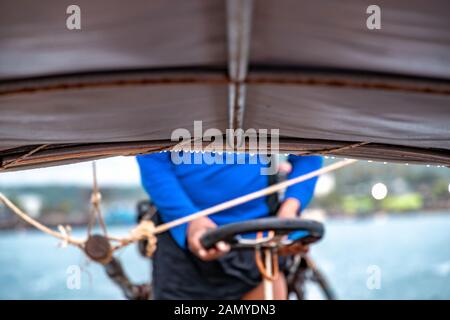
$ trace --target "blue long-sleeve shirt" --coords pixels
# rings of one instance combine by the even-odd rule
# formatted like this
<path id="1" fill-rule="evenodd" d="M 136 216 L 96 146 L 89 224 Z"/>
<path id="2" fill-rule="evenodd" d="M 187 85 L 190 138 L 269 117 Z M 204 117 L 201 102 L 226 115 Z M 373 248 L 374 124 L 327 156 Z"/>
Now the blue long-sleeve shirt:
<path id="1" fill-rule="evenodd" d="M 142 184 L 156 206 L 163 222 L 168 222 L 185 216 L 228 200 L 259 190 L 268 186 L 268 175 L 261 175 L 261 169 L 268 166 L 267 161 L 258 155 L 240 154 L 233 154 L 234 164 L 225 164 L 225 159 L 219 163 L 209 164 L 206 160 L 196 164 L 193 157 L 204 157 L 212 154 L 192 153 L 176 153 L 164 152 L 140 156 L 136 156 L 140 168 Z M 229 223 L 264 217 L 269 215 L 269 209 L 266 202 L 266 198 L 260 198 L 214 214 L 209 217 L 219 226 Z M 322 157 L 316 156 L 296 156 L 290 155 L 288 159 L 292 165 L 292 170 L 288 178 L 299 176 L 322 167 Z M 301 209 L 306 208 L 312 198 L 317 178 L 313 178 L 288 188 L 285 193 L 285 198 L 295 198 L 300 201 Z M 180 247 L 186 248 L 186 232 L 187 224 L 170 229 L 172 235 Z M 188 157 L 192 164 L 180 163 L 181 157 Z M 231 157 L 226 154 L 222 155 L 215 154 L 214 157 Z"/>

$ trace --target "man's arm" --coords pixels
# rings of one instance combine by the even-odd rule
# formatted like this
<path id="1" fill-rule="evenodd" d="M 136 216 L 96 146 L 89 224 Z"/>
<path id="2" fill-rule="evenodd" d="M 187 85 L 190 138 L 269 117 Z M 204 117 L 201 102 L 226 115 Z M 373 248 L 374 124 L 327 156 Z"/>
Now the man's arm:
<path id="1" fill-rule="evenodd" d="M 199 211 L 188 196 L 174 173 L 174 165 L 171 160 L 169 151 L 164 153 L 156 153 L 148 155 L 137 156 L 137 161 L 140 168 L 142 184 L 154 203 L 161 215 L 163 222 L 168 222 Z M 186 248 L 186 231 L 187 225 L 183 224 L 170 230 L 172 235 L 180 247 Z"/>
<path id="2" fill-rule="evenodd" d="M 157 208 L 164 222 L 168 222 L 188 215 L 199 211 L 186 193 L 175 174 L 174 169 L 174 164 L 172 163 L 170 153 L 155 153 L 150 155 L 138 156 L 137 160 L 140 168 L 142 184 Z M 225 243 L 221 242 L 216 245 L 216 247 L 206 250 L 201 246 L 200 239 L 203 234 L 209 229 L 218 227 L 209 217 L 202 217 L 193 221 L 188 224 L 184 224 L 170 229 L 171 234 L 179 246 L 183 248 L 189 247 L 192 252 L 204 260 L 212 260 L 228 252 L 229 248 Z"/>
<path id="3" fill-rule="evenodd" d="M 312 198 L 317 180 L 317 178 L 313 178 L 292 186 L 287 189 L 285 194 L 285 198 L 278 211 L 277 215 L 281 218 L 295 218 L 302 209 L 306 208 Z M 290 155 L 288 159 L 292 165 L 292 170 L 288 176 L 288 178 L 294 178 L 318 169 L 322 166 L 323 159 L 319 156 L 303 156 L 305 157 Z M 306 254 L 309 249 L 309 245 L 303 245 L 299 243 L 296 243 L 288 247 L 283 248 L 280 252 L 281 255 L 293 255 L 301 253 Z"/>
<path id="4" fill-rule="evenodd" d="M 293 210 L 297 213 L 307 207 L 313 196 L 316 183 L 318 178 L 316 177 L 294 185 L 288 188 L 285 193 L 285 202 L 282 207 L 284 206 L 288 206 L 290 211 Z M 323 159 L 321 156 L 299 156 L 291 155 L 287 158 L 292 165 L 292 170 L 288 176 L 289 179 L 303 175 L 316 170 L 322 167 Z"/>

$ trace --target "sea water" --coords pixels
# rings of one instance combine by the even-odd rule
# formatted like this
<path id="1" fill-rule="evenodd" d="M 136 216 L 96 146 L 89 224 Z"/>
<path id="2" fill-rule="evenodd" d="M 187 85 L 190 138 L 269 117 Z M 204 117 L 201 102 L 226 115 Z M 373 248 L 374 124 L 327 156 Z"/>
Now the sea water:
<path id="1" fill-rule="evenodd" d="M 330 282 L 339 299 L 450 299 L 450 212 L 441 214 L 426 214 L 374 217 L 362 219 L 330 219 L 325 222 L 326 232 L 324 240 L 311 249 L 311 256 Z M 106 276 L 102 267 L 87 260 L 79 249 L 73 247 L 59 248 L 57 240 L 35 231 L 0 231 L 0 299 L 124 299 L 121 293 Z M 121 251 L 118 255 L 131 279 L 136 282 L 149 281 L 151 268 L 150 262 L 139 255 L 136 246 L 131 246 Z M 308 285 L 308 299 L 321 298 L 320 291 L 315 285 Z M 110 232 L 114 234 L 125 234 L 129 227 L 111 227 Z M 73 276 L 79 276 L 79 282 L 74 287 Z M 82 230 L 75 230 L 75 236 L 83 236 Z"/>

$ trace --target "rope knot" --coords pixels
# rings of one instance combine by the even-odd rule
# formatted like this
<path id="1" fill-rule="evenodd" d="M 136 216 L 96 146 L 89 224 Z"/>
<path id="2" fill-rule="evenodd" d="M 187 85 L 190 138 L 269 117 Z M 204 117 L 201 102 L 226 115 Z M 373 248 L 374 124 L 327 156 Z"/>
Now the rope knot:
<path id="1" fill-rule="evenodd" d="M 146 251 L 146 255 L 151 258 L 156 249 L 157 239 L 155 235 L 155 226 L 153 222 L 149 220 L 143 220 L 145 221 L 141 221 L 139 225 L 131 231 L 131 237 L 136 241 L 142 240 L 146 240 L 147 242 Z"/>
<path id="2" fill-rule="evenodd" d="M 102 197 L 100 192 L 98 191 L 94 191 L 91 196 L 91 200 L 90 200 L 92 204 L 99 204 L 101 201 Z"/>

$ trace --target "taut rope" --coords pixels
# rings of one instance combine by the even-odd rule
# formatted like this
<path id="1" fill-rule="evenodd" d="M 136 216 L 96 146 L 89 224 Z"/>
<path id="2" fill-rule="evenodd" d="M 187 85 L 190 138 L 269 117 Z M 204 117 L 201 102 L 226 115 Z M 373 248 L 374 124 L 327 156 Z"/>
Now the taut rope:
<path id="1" fill-rule="evenodd" d="M 358 160 L 347 159 L 332 164 L 322 168 L 292 179 L 281 182 L 251 193 L 222 203 L 200 211 L 182 218 L 174 220 L 170 222 L 162 224 L 156 227 L 149 221 L 142 221 L 137 227 L 133 228 L 128 237 L 116 237 L 108 235 L 108 240 L 120 242 L 111 249 L 115 250 L 140 240 L 148 240 L 150 247 L 146 248 L 149 254 L 153 253 L 156 242 L 155 236 L 172 228 L 194 220 L 198 218 L 207 216 L 268 195 L 282 190 L 288 187 L 326 173 L 331 172 L 354 163 Z M 60 227 L 61 232 L 54 231 L 32 218 L 17 207 L 4 195 L 0 192 L 0 200 L 14 213 L 22 219 L 39 230 L 63 241 L 81 248 L 84 248 L 86 241 L 73 238 L 65 229 Z"/>
<path id="2" fill-rule="evenodd" d="M 320 150 L 310 151 L 302 154 L 302 156 L 309 155 L 326 155 L 331 153 L 335 154 L 340 152 L 343 151 L 356 148 L 362 146 L 369 144 L 369 142 L 358 142 L 360 143 L 355 143 L 347 145 L 340 147 L 324 149 Z"/>
<path id="3" fill-rule="evenodd" d="M 79 247 L 83 245 L 85 241 L 71 237 L 68 233 L 64 232 L 58 232 L 51 229 L 32 218 L 21 210 L 14 204 L 4 195 L 0 192 L 0 199 L 11 211 L 17 215 L 22 219 L 39 230 L 52 236 L 62 240 L 68 243 Z"/>
<path id="4" fill-rule="evenodd" d="M 43 150 L 44 149 L 50 145 L 46 144 L 43 144 L 41 145 L 40 145 L 30 151 L 19 157 L 7 163 L 0 167 L 0 170 L 4 170 L 19 163 L 23 160 L 39 151 Z"/>
<path id="5" fill-rule="evenodd" d="M 162 224 L 156 227 L 153 234 L 158 234 L 168 230 L 169 229 L 191 221 L 201 217 L 207 216 L 236 206 L 268 195 L 282 190 L 288 187 L 321 175 L 338 169 L 354 163 L 358 160 L 346 159 L 327 166 L 295 178 L 290 179 L 270 186 L 243 196 L 219 204 L 179 219 L 174 220 L 170 222 Z"/>
<path id="6" fill-rule="evenodd" d="M 92 232 L 92 229 L 97 221 L 97 219 L 103 232 L 106 237 L 107 235 L 107 230 L 106 225 L 104 221 L 100 206 L 101 202 L 101 194 L 98 187 L 97 179 L 96 162 L 94 161 L 92 162 L 93 176 L 93 188 L 91 198 L 91 209 L 90 220 L 88 224 L 88 236 L 90 236 Z"/>

